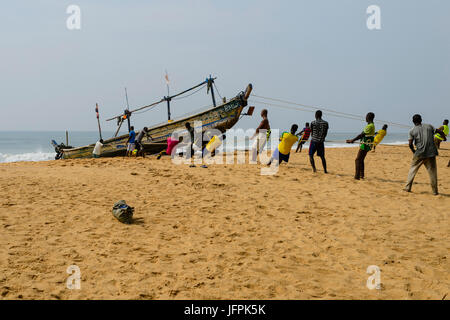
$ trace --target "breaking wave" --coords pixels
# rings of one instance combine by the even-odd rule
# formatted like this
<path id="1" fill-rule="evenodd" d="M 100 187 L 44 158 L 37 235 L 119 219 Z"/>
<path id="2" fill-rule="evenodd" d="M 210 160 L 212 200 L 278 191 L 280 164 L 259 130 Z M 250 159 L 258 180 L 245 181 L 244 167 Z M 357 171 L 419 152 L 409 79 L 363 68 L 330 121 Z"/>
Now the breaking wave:
<path id="1" fill-rule="evenodd" d="M 12 162 L 27 161 L 41 161 L 54 160 L 56 154 L 53 152 L 49 153 L 41 152 L 32 152 L 32 153 L 10 154 L 6 154 L 0 153 L 0 163 Z"/>

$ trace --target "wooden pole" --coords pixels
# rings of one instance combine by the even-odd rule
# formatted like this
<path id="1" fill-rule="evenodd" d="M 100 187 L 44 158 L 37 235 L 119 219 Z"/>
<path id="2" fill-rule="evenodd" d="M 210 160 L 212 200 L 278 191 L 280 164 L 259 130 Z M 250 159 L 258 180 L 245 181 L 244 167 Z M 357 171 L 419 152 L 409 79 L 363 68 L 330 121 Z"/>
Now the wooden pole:
<path id="1" fill-rule="evenodd" d="M 66 146 L 70 145 L 69 144 L 69 143 L 68 140 L 69 142 L 68 137 L 68 132 L 66 129 Z"/>
<path id="2" fill-rule="evenodd" d="M 126 98 L 127 108 L 124 113 L 126 115 L 128 127 L 128 132 L 132 131 L 131 130 L 131 124 L 130 119 L 131 113 L 129 111 L 129 105 L 127 92 L 127 88 L 125 86 L 125 92 Z"/>
<path id="3" fill-rule="evenodd" d="M 213 87 L 214 79 L 212 79 L 211 74 L 208 81 L 208 86 L 209 86 L 211 90 L 211 94 L 212 98 L 213 106 L 216 107 L 216 103 L 215 98 L 214 89 Z"/>
<path id="4" fill-rule="evenodd" d="M 95 108 L 96 114 L 98 125 L 100 139 L 102 139 L 101 128 L 99 118 L 98 104 L 96 102 L 96 110 Z"/>

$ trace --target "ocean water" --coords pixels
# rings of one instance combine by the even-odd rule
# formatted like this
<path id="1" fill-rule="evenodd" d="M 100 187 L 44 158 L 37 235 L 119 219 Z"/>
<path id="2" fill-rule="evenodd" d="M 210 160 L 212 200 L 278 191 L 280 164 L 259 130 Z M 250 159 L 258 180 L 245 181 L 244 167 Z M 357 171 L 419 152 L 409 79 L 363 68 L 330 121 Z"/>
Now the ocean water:
<path id="1" fill-rule="evenodd" d="M 54 148 L 50 145 L 53 138 L 57 143 L 66 142 L 65 131 L 5 132 L 0 131 L 0 162 L 37 161 L 53 160 L 55 156 Z M 82 131 L 69 132 L 69 145 L 76 147 L 82 146 L 94 143 L 99 139 L 98 132 L 94 131 L 90 132 Z M 350 145 L 345 143 L 346 139 L 354 138 L 360 132 L 338 133 L 334 133 L 330 132 L 327 138 L 326 147 L 355 147 L 357 144 Z M 382 143 L 385 144 L 407 144 L 407 133 L 388 133 Z M 114 132 L 102 132 L 103 138 L 106 139 L 113 136 Z M 238 144 L 235 149 L 242 150 L 249 148 L 245 144 Z M 304 147 L 308 147 L 309 143 L 305 143 Z"/>

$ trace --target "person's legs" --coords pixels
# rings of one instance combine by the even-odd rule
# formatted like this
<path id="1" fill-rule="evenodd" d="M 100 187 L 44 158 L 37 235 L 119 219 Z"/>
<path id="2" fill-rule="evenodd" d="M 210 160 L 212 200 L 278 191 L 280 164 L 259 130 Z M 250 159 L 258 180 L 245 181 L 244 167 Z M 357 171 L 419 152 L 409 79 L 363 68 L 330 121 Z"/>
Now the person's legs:
<path id="1" fill-rule="evenodd" d="M 364 159 L 367 153 L 368 152 L 360 149 L 359 148 L 355 162 L 355 176 L 354 178 L 358 180 L 362 178 L 364 178 Z"/>
<path id="2" fill-rule="evenodd" d="M 255 163 L 256 161 L 257 163 L 257 157 L 263 150 L 267 140 L 267 136 L 266 133 L 258 133 L 258 136 L 256 137 L 252 147 L 252 153 L 251 162 Z"/>
<path id="3" fill-rule="evenodd" d="M 302 145 L 302 141 L 301 139 L 298 143 L 298 145 L 296 149 L 296 153 L 300 151 L 301 153 Z"/>
<path id="4" fill-rule="evenodd" d="M 280 155 L 278 150 L 278 146 L 274 151 L 268 163 L 267 164 L 269 167 L 274 160 L 277 162 L 277 166 L 280 162 Z"/>
<path id="5" fill-rule="evenodd" d="M 441 140 L 437 138 L 434 138 L 434 141 L 437 149 L 440 149 L 440 146 Z"/>
<path id="6" fill-rule="evenodd" d="M 258 147 L 259 134 L 255 139 L 252 146 L 251 157 L 251 162 L 255 162 L 254 163 L 257 161 Z"/>
<path id="7" fill-rule="evenodd" d="M 324 173 L 328 173 L 327 170 L 327 166 L 325 156 L 325 152 L 324 143 L 322 142 L 318 144 L 317 145 L 317 155 L 321 158 L 322 164 L 324 171 Z"/>
<path id="8" fill-rule="evenodd" d="M 310 143 L 309 150 L 309 156 L 310 162 L 314 173 L 315 172 L 317 171 L 315 165 L 314 159 L 314 155 L 316 151 L 316 143 L 315 141 L 311 141 Z"/>
<path id="9" fill-rule="evenodd" d="M 436 157 L 434 157 L 430 158 L 424 159 L 424 164 L 428 172 L 433 193 L 433 194 L 437 195 L 438 193 L 437 173 L 437 170 Z"/>
<path id="10" fill-rule="evenodd" d="M 320 157 L 322 161 L 322 165 L 324 170 L 324 173 L 328 173 L 327 170 L 327 166 L 325 156 L 322 156 Z"/>
<path id="11" fill-rule="evenodd" d="M 360 171 L 359 175 L 361 179 L 364 179 L 365 173 L 365 163 L 364 161 L 366 156 L 368 152 L 369 151 L 361 150 L 360 149 L 361 153 L 360 166 Z"/>
<path id="12" fill-rule="evenodd" d="M 420 167 L 423 163 L 423 160 L 414 157 L 412 160 L 410 169 L 408 175 L 407 182 L 404 188 L 404 190 L 410 192 L 411 190 L 414 179 Z"/>

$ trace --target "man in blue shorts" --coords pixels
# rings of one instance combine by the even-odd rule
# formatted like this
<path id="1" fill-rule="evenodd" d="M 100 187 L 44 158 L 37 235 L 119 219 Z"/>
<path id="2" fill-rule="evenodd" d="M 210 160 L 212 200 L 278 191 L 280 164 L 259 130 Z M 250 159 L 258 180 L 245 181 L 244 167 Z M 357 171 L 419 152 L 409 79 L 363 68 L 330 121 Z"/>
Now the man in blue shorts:
<path id="1" fill-rule="evenodd" d="M 316 120 L 311 122 L 311 140 L 310 144 L 309 151 L 310 162 L 313 169 L 313 173 L 317 171 L 315 165 L 314 159 L 314 155 L 317 151 L 317 155 L 321 158 L 324 171 L 324 173 L 327 173 L 325 154 L 324 142 L 328 132 L 329 127 L 328 122 L 322 119 L 322 111 L 317 110 L 315 114 Z"/>
<path id="2" fill-rule="evenodd" d="M 127 143 L 127 149 L 126 156 L 130 157 L 131 156 L 133 151 L 135 148 L 135 146 L 136 134 L 134 130 L 134 126 L 131 126 L 130 128 L 129 137 Z"/>

